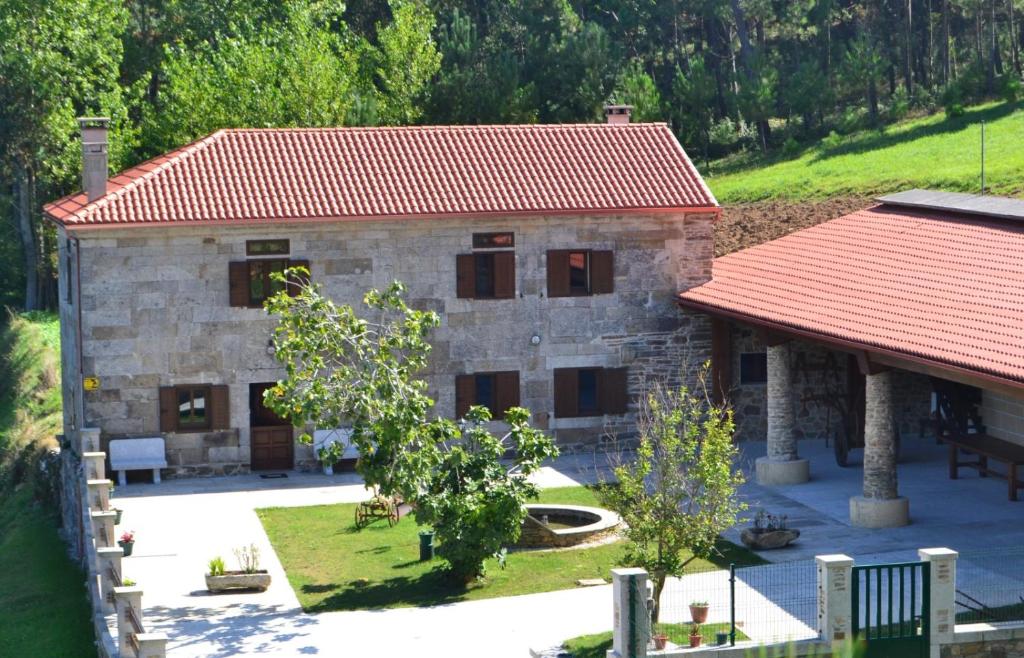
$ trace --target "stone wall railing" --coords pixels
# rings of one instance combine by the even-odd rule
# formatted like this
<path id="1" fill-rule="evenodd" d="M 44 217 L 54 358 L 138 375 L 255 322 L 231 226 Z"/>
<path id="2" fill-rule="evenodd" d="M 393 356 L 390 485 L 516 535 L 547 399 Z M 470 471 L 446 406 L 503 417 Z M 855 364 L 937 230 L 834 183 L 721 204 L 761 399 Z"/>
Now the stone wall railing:
<path id="1" fill-rule="evenodd" d="M 167 638 L 163 633 L 147 633 L 143 623 L 142 588 L 134 586 L 125 586 L 122 571 L 123 549 L 116 544 L 115 523 L 116 512 L 110 508 L 109 494 L 111 483 L 105 472 L 106 453 L 99 451 L 99 429 L 81 429 L 79 445 L 69 445 L 65 440 L 61 456 L 61 504 L 64 521 L 64 534 L 72 551 L 80 560 L 87 574 L 87 588 L 92 607 L 98 654 L 102 658 L 165 658 Z"/>

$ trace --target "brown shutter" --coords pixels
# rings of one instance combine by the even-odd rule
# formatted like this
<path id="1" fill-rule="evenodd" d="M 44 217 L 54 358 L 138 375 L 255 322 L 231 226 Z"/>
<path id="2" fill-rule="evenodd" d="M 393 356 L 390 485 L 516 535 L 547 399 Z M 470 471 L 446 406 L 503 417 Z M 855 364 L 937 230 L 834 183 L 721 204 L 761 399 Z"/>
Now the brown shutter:
<path id="1" fill-rule="evenodd" d="M 578 368 L 561 368 L 554 370 L 554 412 L 556 417 L 574 417 L 578 415 Z"/>
<path id="2" fill-rule="evenodd" d="M 503 419 L 509 408 L 520 406 L 520 392 L 519 371 L 508 371 L 495 373 L 496 403 L 496 409 L 493 410 L 495 418 L 499 419 Z"/>
<path id="3" fill-rule="evenodd" d="M 515 297 L 515 253 L 511 251 L 494 253 L 494 262 L 495 280 L 494 284 L 495 298 L 503 299 Z"/>
<path id="4" fill-rule="evenodd" d="M 159 387 L 159 426 L 161 432 L 174 432 L 177 428 L 177 397 L 175 387 Z"/>
<path id="5" fill-rule="evenodd" d="M 613 292 L 614 284 L 613 251 L 592 251 L 590 254 L 590 272 L 591 294 L 604 294 Z"/>
<path id="6" fill-rule="evenodd" d="M 602 395 L 602 413 L 607 414 L 623 414 L 627 412 L 628 401 L 627 368 L 608 368 L 600 371 L 599 389 Z"/>
<path id="7" fill-rule="evenodd" d="M 457 298 L 475 298 L 475 262 L 474 255 L 470 254 L 457 255 Z"/>
<path id="8" fill-rule="evenodd" d="M 294 276 L 290 277 L 290 284 L 288 288 L 289 295 L 293 297 L 298 296 L 298 289 L 295 284 L 300 284 L 308 283 L 311 279 L 311 275 L 304 275 L 300 276 Z M 288 260 L 288 267 L 302 267 L 309 271 L 310 271 L 310 261 L 303 259 L 297 260 Z"/>
<path id="9" fill-rule="evenodd" d="M 455 379 L 455 418 L 462 418 L 468 413 L 469 409 L 475 402 L 475 375 L 457 375 Z"/>
<path id="10" fill-rule="evenodd" d="M 211 429 L 228 429 L 230 426 L 230 414 L 228 390 L 228 385 L 215 385 L 210 387 L 211 391 L 210 409 Z"/>
<path id="11" fill-rule="evenodd" d="M 713 401 L 719 404 L 725 403 L 732 386 L 732 356 L 730 323 L 726 320 L 719 318 L 711 318 L 711 377 Z"/>
<path id="12" fill-rule="evenodd" d="M 570 295 L 569 258 L 569 251 L 565 250 L 551 250 L 547 252 L 547 285 L 549 297 L 564 297 Z"/>
<path id="13" fill-rule="evenodd" d="M 236 261 L 229 263 L 229 292 L 230 306 L 235 307 L 248 307 L 250 299 L 249 270 L 249 265 L 247 261 Z"/>

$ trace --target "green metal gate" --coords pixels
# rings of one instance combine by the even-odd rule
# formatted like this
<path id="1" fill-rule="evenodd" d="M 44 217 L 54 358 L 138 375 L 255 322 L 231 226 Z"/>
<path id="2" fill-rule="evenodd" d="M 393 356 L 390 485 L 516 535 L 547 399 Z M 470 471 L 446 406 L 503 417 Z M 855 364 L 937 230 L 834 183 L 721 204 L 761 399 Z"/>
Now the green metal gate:
<path id="1" fill-rule="evenodd" d="M 852 576 L 852 617 L 853 635 L 866 647 L 865 658 L 928 658 L 929 632 L 930 564 L 926 562 L 910 562 L 906 563 L 854 566 Z"/>

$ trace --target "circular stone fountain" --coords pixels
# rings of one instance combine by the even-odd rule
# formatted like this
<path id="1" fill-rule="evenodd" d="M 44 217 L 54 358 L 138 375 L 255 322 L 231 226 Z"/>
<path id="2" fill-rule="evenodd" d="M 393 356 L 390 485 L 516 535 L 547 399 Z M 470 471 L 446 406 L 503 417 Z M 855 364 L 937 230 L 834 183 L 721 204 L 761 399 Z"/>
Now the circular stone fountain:
<path id="1" fill-rule="evenodd" d="M 556 504 L 526 504 L 528 515 L 523 522 L 521 536 L 515 547 L 524 548 L 553 548 L 570 547 L 602 540 L 615 533 L 623 521 L 618 514 L 602 508 Z"/>

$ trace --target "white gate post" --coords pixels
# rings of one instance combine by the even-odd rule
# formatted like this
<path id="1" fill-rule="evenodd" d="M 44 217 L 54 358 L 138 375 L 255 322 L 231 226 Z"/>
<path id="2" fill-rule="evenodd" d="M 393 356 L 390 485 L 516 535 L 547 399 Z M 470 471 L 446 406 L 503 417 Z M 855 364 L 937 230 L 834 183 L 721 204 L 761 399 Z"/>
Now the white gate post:
<path id="1" fill-rule="evenodd" d="M 645 570 L 638 568 L 612 569 L 613 587 L 613 648 L 608 654 L 609 658 L 646 658 L 650 632 L 650 620 L 647 605 L 647 587 L 648 575 Z"/>
<path id="2" fill-rule="evenodd" d="M 853 617 L 851 593 L 854 560 L 845 554 L 816 556 L 818 589 L 819 639 L 829 643 L 842 642 L 852 637 Z"/>
<path id="3" fill-rule="evenodd" d="M 930 645 L 934 647 L 952 642 L 955 629 L 956 563 L 958 552 L 947 548 L 932 548 L 928 549 L 920 549 L 918 553 L 921 560 L 930 563 L 930 592 L 929 609 Z"/>

